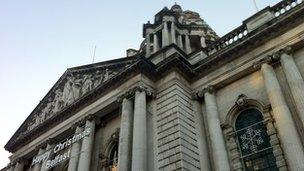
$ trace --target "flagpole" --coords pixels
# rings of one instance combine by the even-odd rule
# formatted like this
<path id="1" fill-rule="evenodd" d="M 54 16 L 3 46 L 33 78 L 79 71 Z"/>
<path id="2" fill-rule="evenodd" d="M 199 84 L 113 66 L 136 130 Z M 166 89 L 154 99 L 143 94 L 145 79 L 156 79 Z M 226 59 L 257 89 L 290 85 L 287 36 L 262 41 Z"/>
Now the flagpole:
<path id="1" fill-rule="evenodd" d="M 256 0 L 253 0 L 254 5 L 258 13 L 259 10 L 257 5 Z"/>

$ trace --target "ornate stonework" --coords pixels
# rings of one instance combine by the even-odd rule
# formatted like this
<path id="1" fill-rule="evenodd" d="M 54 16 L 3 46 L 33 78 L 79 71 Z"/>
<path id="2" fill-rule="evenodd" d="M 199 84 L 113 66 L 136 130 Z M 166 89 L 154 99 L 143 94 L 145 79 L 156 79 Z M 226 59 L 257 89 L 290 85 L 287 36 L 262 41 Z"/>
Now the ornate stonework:
<path id="1" fill-rule="evenodd" d="M 121 101 L 125 98 L 130 98 L 134 96 L 136 91 L 141 91 L 139 92 L 145 91 L 147 96 L 149 96 L 153 98 L 155 97 L 155 93 L 153 89 L 147 86 L 142 83 L 138 85 L 137 85 L 130 89 L 126 91 L 125 92 L 124 94 L 120 95 L 117 99 L 118 102 L 123 102 Z"/>
<path id="2" fill-rule="evenodd" d="M 117 71 L 113 71 L 108 69 L 98 70 L 96 72 L 82 75 L 80 74 L 69 74 L 65 79 L 62 87 L 55 90 L 53 96 L 49 97 L 46 104 L 42 107 L 40 109 L 31 119 L 31 121 L 28 125 L 27 130 L 29 131 L 45 121 L 46 119 L 50 118 L 54 115 L 59 112 L 65 107 L 70 105 L 78 99 L 93 89 L 97 87 L 108 80 L 116 74 L 117 74 Z"/>

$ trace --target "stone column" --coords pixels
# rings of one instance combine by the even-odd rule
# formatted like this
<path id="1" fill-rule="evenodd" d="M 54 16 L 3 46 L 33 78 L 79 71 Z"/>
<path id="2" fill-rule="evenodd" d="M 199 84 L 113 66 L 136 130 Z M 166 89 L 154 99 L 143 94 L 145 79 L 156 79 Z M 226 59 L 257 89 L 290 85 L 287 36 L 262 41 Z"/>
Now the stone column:
<path id="1" fill-rule="evenodd" d="M 280 60 L 290 88 L 299 116 L 301 120 L 302 124 L 304 124 L 304 82 L 300 72 L 292 56 L 291 55 L 291 47 L 286 47 L 281 55 L 281 60 Z"/>
<path id="2" fill-rule="evenodd" d="M 295 124 L 293 121 L 291 113 L 284 98 L 283 94 L 275 73 L 272 67 L 268 63 L 263 63 L 261 67 L 262 74 L 264 79 L 266 90 L 273 112 L 273 117 L 275 121 L 280 139 L 287 159 L 288 165 L 290 170 L 304 170 L 304 156 L 303 147 L 300 140 L 299 135 L 296 129 Z"/>
<path id="3" fill-rule="evenodd" d="M 176 35 L 175 28 L 175 24 L 176 23 L 172 22 L 171 27 L 171 39 L 173 40 L 171 40 L 173 44 L 176 44 Z"/>
<path id="4" fill-rule="evenodd" d="M 159 46 L 157 34 L 155 33 L 153 34 L 154 42 L 154 46 L 153 50 L 155 51 L 153 51 L 154 53 L 158 51 L 159 50 Z"/>
<path id="5" fill-rule="evenodd" d="M 199 155 L 200 153 L 200 162 L 201 170 L 206 171 L 210 170 L 210 163 L 208 149 L 208 145 L 206 137 L 205 125 L 202 110 L 202 105 L 198 102 L 200 101 L 195 100 L 193 103 L 193 107 L 195 112 L 196 117 L 196 122 L 197 127 L 196 127 L 198 134 L 198 145 L 200 150 Z"/>
<path id="6" fill-rule="evenodd" d="M 190 43 L 190 39 L 188 34 L 186 34 L 185 37 L 185 44 L 186 48 L 185 46 L 186 50 L 186 53 L 189 54 L 192 52 L 191 46 Z"/>
<path id="7" fill-rule="evenodd" d="M 169 44 L 169 33 L 168 29 L 167 22 L 165 22 L 163 23 L 162 36 L 162 47 L 168 46 Z"/>
<path id="8" fill-rule="evenodd" d="M 14 167 L 14 171 L 23 171 L 24 169 L 24 163 L 25 161 L 23 159 L 19 158 L 18 160 L 17 158 L 15 169 Z"/>
<path id="9" fill-rule="evenodd" d="M 42 163 L 38 163 L 34 165 L 32 169 L 32 171 L 40 171 Z M 43 148 L 39 148 L 39 150 L 37 156 L 43 154 L 44 153 L 44 149 Z"/>
<path id="10" fill-rule="evenodd" d="M 48 153 L 47 159 L 46 157 L 45 159 L 42 163 L 41 167 L 41 171 L 47 171 L 48 169 L 46 168 L 47 160 L 52 159 L 54 156 L 53 150 L 54 146 L 54 140 L 52 139 L 48 139 L 47 142 L 47 146 L 45 150 L 45 154 L 47 151 Z"/>
<path id="11" fill-rule="evenodd" d="M 89 135 L 85 136 L 82 141 L 81 151 L 80 154 L 78 166 L 78 170 L 81 171 L 89 171 L 91 162 L 92 154 L 94 140 L 95 124 L 94 116 L 90 115 L 84 119 L 86 119 L 86 121 L 84 131 L 90 131 Z"/>
<path id="12" fill-rule="evenodd" d="M 230 169 L 228 157 L 227 152 L 225 145 L 224 137 L 222 132 L 221 125 L 218 112 L 215 96 L 213 92 L 213 88 L 210 86 L 208 88 L 203 91 L 205 91 L 204 96 L 205 100 L 206 112 L 206 119 L 208 124 L 211 143 L 212 154 L 214 165 L 214 169 L 217 171 L 229 171 Z"/>
<path id="13" fill-rule="evenodd" d="M 151 46 L 150 39 L 150 34 L 147 33 L 146 38 L 146 56 L 150 56 L 151 52 L 150 47 Z"/>
<path id="14" fill-rule="evenodd" d="M 118 160 L 118 171 L 127 171 L 131 169 L 131 159 L 130 161 L 131 155 L 131 151 L 132 145 L 131 147 L 132 139 L 132 122 L 133 108 L 133 104 L 132 100 L 127 98 L 123 98 L 122 102 L 121 121 L 120 132 L 119 141 Z"/>
<path id="15" fill-rule="evenodd" d="M 132 158 L 132 171 L 143 171 L 147 170 L 147 126 L 146 105 L 146 92 L 142 90 L 141 90 L 141 86 L 135 93 L 134 115 L 133 128 L 133 137 Z"/>
<path id="16" fill-rule="evenodd" d="M 183 49 L 182 38 L 181 34 L 180 35 L 179 33 L 177 42 L 178 48 L 179 46 L 182 50 Z"/>
<path id="17" fill-rule="evenodd" d="M 80 154 L 81 145 L 81 141 L 78 141 L 72 145 L 71 150 L 71 156 L 69 160 L 68 171 L 77 171 L 77 167 Z M 81 133 L 82 131 L 83 133 L 83 129 L 79 123 L 76 123 L 72 126 L 75 127 L 76 127 L 75 134 L 76 135 Z"/>

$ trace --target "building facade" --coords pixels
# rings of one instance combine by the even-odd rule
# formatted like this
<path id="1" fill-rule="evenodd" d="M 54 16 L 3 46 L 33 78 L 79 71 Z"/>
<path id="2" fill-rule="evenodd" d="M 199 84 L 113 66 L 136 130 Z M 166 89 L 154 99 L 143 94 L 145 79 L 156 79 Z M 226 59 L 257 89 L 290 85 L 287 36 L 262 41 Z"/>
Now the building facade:
<path id="1" fill-rule="evenodd" d="M 156 14 L 154 23 L 144 23 L 143 30 L 144 40 L 139 49 L 127 49 L 127 57 L 108 61 L 70 68 L 65 72 L 28 117 L 5 146 L 6 150 L 12 153 L 9 165 L 0 171 L 118 171 L 191 170 L 215 171 L 268 170 L 289 170 L 293 171 L 304 170 L 304 43 L 304 2 L 297 0 L 285 0 L 271 7 L 267 7 L 244 21 L 242 25 L 224 36 L 220 38 L 196 12 L 184 10 L 176 4 L 169 9 L 165 8 Z"/>

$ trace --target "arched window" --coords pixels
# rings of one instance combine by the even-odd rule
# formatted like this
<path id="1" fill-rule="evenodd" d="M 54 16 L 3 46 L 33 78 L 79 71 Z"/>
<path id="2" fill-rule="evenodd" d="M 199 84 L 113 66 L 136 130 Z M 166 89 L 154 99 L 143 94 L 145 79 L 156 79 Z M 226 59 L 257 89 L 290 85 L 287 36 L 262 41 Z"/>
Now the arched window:
<path id="1" fill-rule="evenodd" d="M 119 138 L 119 131 L 120 133 L 119 127 L 110 137 L 107 141 L 106 145 L 104 146 L 106 147 L 104 152 L 99 154 L 101 160 L 100 161 L 101 167 L 99 168 L 103 171 L 117 171 L 118 161 L 118 156 Z"/>
<path id="2" fill-rule="evenodd" d="M 248 171 L 265 170 L 278 170 L 276 165 L 276 161 L 270 142 L 270 140 L 262 113 L 258 110 L 254 108 L 251 108 L 244 110 L 240 113 L 236 119 L 235 126 L 239 146 L 241 153 L 241 157 L 243 164 L 244 170 Z"/>

